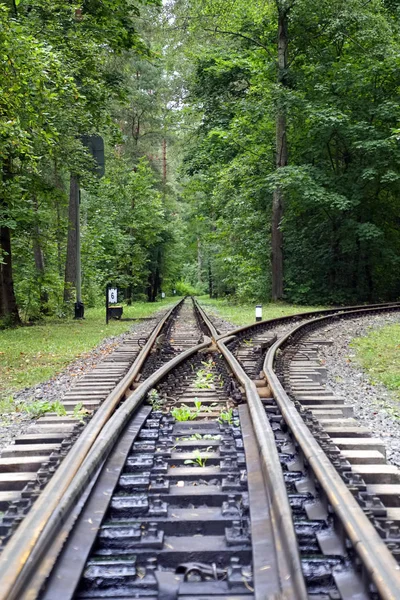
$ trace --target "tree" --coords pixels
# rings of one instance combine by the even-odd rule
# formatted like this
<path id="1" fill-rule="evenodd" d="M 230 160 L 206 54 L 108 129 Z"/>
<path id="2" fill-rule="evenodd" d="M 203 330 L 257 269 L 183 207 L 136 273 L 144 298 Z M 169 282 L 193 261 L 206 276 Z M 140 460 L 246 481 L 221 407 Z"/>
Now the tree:
<path id="1" fill-rule="evenodd" d="M 66 106 L 79 102 L 76 88 L 53 51 L 37 40 L 20 24 L 10 18 L 7 10 L 4 6 L 0 8 L 1 31 L 0 42 L 5 60 L 1 61 L 0 137 L 2 142 L 0 150 L 1 172 L 0 204 L 1 212 L 1 235 L 0 250 L 1 268 L 0 291 L 0 318 L 15 323 L 20 322 L 14 291 L 11 245 L 11 231 L 15 229 L 17 220 L 25 220 L 32 216 L 30 200 L 26 187 L 30 174 L 37 172 L 39 160 L 38 153 L 39 149 L 52 153 L 57 142 L 58 134 L 56 123 L 57 118 Z"/>
<path id="2" fill-rule="evenodd" d="M 266 272 L 272 275 L 272 296 L 276 298 L 282 295 L 282 238 L 284 234 L 285 277 L 284 298 L 311 302 L 343 302 L 394 297 L 399 293 L 398 239 L 392 234 L 396 226 L 395 208 L 398 204 L 398 145 L 395 136 L 398 103 L 396 58 L 398 23 L 379 0 L 365 3 L 358 0 L 313 4 L 306 0 L 249 5 L 238 0 L 228 5 L 198 1 L 190 5 L 177 3 L 178 16 L 173 26 L 193 31 L 188 52 L 194 62 L 194 74 L 190 87 L 190 104 L 200 115 L 196 139 L 192 139 L 187 174 L 198 179 L 213 203 L 215 232 L 210 224 L 208 237 L 220 240 L 218 281 L 225 281 L 234 261 L 236 284 L 221 291 L 237 294 L 242 271 L 245 282 L 251 270 L 239 268 L 234 258 L 236 252 L 243 254 L 244 239 L 237 234 L 247 215 L 232 219 L 232 212 L 243 203 L 256 217 L 253 227 L 261 231 L 262 216 L 254 200 L 263 194 L 266 219 L 272 234 L 272 264 L 263 263 Z M 262 288 L 257 274 L 251 297 Z M 246 239 L 246 246 L 256 249 L 258 243 Z M 390 281 L 383 282 L 382 272 L 390 273 Z M 251 262 L 247 256 L 243 263 L 249 269 Z"/>
<path id="3" fill-rule="evenodd" d="M 12 15 L 4 5 L 1 9 L 1 45 L 5 59 L 1 64 L 3 82 L 0 121 L 2 173 L 1 216 L 1 242 L 0 319 L 18 323 L 19 317 L 17 303 L 15 298 L 11 251 L 11 230 L 26 229 L 24 223 L 31 222 L 32 256 L 43 276 L 44 259 L 38 245 L 40 226 L 35 220 L 38 213 L 34 208 L 37 197 L 45 195 L 54 163 L 62 164 L 62 176 L 53 171 L 53 186 L 54 198 L 59 198 L 60 183 L 68 170 L 85 179 L 90 176 L 91 164 L 79 140 L 81 134 L 112 128 L 111 110 L 112 102 L 123 101 L 125 96 L 124 77 L 125 62 L 121 61 L 121 71 L 117 72 L 111 63 L 113 57 L 129 51 L 144 55 L 149 52 L 135 28 L 139 11 L 137 5 L 129 0 L 123 2 L 88 0 L 80 9 L 63 0 L 57 0 L 51 3 L 35 0 L 28 5 L 24 2 L 11 4 Z M 60 226 L 62 216 L 57 203 L 58 222 Z M 155 0 L 148 0 L 145 4 L 159 5 Z M 42 301 L 46 303 L 46 294 L 41 294 Z M 62 250 L 59 244 L 59 259 Z M 66 263 L 72 264 L 69 256 Z"/>

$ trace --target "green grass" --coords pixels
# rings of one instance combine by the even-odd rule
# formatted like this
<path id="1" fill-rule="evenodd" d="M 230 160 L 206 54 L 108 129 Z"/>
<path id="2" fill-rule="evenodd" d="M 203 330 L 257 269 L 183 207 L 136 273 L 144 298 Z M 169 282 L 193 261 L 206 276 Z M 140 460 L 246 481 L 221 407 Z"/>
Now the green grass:
<path id="1" fill-rule="evenodd" d="M 256 303 L 250 304 L 236 304 L 224 299 L 211 299 L 206 296 L 196 297 L 205 310 L 210 310 L 219 316 L 228 321 L 239 326 L 250 324 L 255 322 L 255 309 Z M 273 303 L 263 304 L 263 320 L 285 316 L 293 314 L 318 310 L 328 307 L 318 306 L 305 306 L 290 304 L 281 302 Z"/>
<path id="2" fill-rule="evenodd" d="M 0 398 L 5 398 L 16 391 L 45 381 L 63 369 L 69 363 L 81 355 L 91 350 L 107 337 L 117 335 L 126 331 L 133 325 L 133 321 L 129 322 L 111 320 L 107 326 L 105 322 L 105 308 L 94 308 L 85 310 L 85 320 L 64 319 L 48 319 L 44 322 L 37 325 L 0 331 Z M 135 303 L 131 306 L 125 306 L 123 317 L 136 318 L 141 318 L 149 316 L 161 308 L 172 304 L 177 299 L 168 298 L 154 304 L 145 302 Z"/>
<path id="3" fill-rule="evenodd" d="M 356 351 L 356 360 L 368 374 L 370 379 L 371 383 L 379 382 L 384 384 L 388 389 L 393 391 L 396 399 L 400 401 L 400 324 L 388 325 L 372 331 L 364 337 L 357 338 L 352 341 L 350 345 Z"/>

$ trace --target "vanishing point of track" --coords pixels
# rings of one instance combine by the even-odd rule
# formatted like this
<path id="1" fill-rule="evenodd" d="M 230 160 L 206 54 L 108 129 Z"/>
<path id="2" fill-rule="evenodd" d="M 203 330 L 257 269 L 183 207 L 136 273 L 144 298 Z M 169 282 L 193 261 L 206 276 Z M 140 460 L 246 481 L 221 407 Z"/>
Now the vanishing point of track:
<path id="1" fill-rule="evenodd" d="M 318 361 L 318 345 L 330 342 L 315 331 L 328 322 L 399 309 L 397 304 L 322 311 L 272 320 L 220 334 L 202 309 L 188 298 L 169 311 L 146 338 L 133 337 L 64 399 L 68 411 L 81 402 L 95 413 L 85 426 L 47 414 L 37 428 L 36 439 L 26 438 L 8 449 L 2 465 L 24 465 L 20 482 L 9 496 L 2 531 L 4 548 L 0 558 L 0 599 L 135 598 L 158 600 L 237 600 L 277 598 L 312 598 L 319 600 L 378 598 L 400 598 L 398 513 L 393 486 L 400 481 L 396 468 L 386 465 L 380 443 L 356 425 L 349 406 L 325 389 L 323 370 Z"/>

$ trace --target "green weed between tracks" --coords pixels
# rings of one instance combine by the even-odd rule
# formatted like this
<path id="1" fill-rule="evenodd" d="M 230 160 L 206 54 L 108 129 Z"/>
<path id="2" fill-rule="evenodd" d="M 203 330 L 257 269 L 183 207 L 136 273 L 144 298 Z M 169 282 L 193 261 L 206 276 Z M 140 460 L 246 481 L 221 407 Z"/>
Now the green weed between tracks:
<path id="1" fill-rule="evenodd" d="M 0 331 L 0 399 L 5 399 L 18 390 L 38 384 L 52 377 L 81 355 L 90 351 L 100 343 L 104 338 L 120 334 L 130 329 L 134 323 L 133 321 L 119 321 L 113 320 L 105 326 L 105 308 L 93 308 L 85 310 L 85 320 L 62 319 L 47 319 L 41 323 L 36 325 Z M 172 304 L 172 298 L 154 304 L 142 302 L 136 303 L 131 306 L 124 306 L 124 318 L 141 318 L 149 316 L 166 306 Z"/>
<path id="2" fill-rule="evenodd" d="M 58 416 L 67 416 L 66 410 L 62 403 L 58 400 L 54 401 L 36 400 L 29 402 L 25 402 L 16 399 L 12 396 L 9 396 L 0 400 L 0 424 L 4 425 L 14 415 L 28 416 L 35 420 L 48 413 L 54 413 Z M 91 412 L 84 408 L 82 403 L 78 403 L 70 416 L 83 422 L 85 417 L 89 415 Z"/>

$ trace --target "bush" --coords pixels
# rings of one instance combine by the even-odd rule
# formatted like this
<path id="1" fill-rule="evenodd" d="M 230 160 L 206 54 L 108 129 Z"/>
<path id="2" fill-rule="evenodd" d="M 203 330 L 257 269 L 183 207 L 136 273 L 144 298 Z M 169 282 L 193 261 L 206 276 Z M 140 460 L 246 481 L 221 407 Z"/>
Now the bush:
<path id="1" fill-rule="evenodd" d="M 188 295 L 191 296 L 200 295 L 204 292 L 201 290 L 186 282 L 181 280 L 177 282 L 174 288 L 179 296 L 184 296 Z"/>

